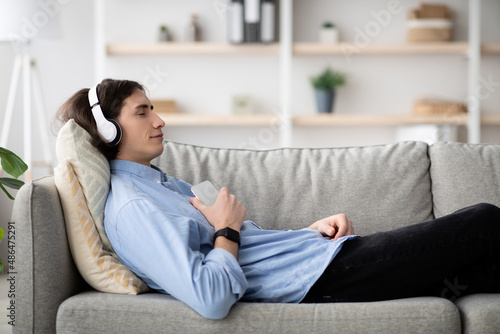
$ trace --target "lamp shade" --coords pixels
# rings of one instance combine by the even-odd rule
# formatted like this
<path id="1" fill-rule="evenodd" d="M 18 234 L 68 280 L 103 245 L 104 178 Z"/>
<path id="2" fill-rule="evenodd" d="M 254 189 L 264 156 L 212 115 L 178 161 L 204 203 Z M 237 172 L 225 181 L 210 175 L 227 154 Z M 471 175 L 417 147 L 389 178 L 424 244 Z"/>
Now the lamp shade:
<path id="1" fill-rule="evenodd" d="M 53 40 L 61 38 L 60 33 L 59 13 L 64 5 L 69 0 L 49 0 L 45 1 L 33 0 L 0 0 L 0 41 L 6 42 L 25 42 Z"/>

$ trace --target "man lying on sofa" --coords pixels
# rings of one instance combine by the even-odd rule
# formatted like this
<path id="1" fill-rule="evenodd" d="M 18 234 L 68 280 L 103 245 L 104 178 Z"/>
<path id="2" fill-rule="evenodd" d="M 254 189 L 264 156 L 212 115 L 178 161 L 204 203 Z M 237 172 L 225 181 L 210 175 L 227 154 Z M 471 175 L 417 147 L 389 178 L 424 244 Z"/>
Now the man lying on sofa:
<path id="1" fill-rule="evenodd" d="M 92 144 L 109 159 L 111 168 L 111 187 L 105 210 L 106 232 L 120 260 L 152 288 L 181 300 L 206 318 L 224 318 L 237 300 L 288 303 L 361 302 L 423 296 L 441 296 L 446 278 L 468 288 L 461 294 L 500 292 L 500 208 L 490 204 L 479 204 L 435 220 L 387 232 L 361 237 L 355 236 L 351 221 L 342 213 L 315 222 L 306 229 L 281 231 L 263 230 L 251 221 L 244 221 L 247 209 L 225 188 L 221 188 L 214 205 L 206 205 L 193 195 L 190 183 L 168 176 L 149 162 L 163 152 L 163 121 L 155 114 L 142 86 L 137 82 L 106 79 L 95 87 L 78 91 L 59 110 L 58 117 L 64 122 L 72 119 L 92 135 Z"/>

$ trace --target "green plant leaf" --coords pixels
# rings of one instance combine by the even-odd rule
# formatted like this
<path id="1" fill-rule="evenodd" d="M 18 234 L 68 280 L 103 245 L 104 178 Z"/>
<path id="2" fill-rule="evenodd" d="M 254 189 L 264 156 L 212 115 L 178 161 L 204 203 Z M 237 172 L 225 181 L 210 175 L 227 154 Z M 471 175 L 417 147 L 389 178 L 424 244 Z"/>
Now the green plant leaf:
<path id="1" fill-rule="evenodd" d="M 327 68 L 320 75 L 314 76 L 310 78 L 312 84 L 314 88 L 319 89 L 334 89 L 335 87 L 343 85 L 345 82 L 345 74 L 338 72 L 333 72 L 331 69 Z"/>
<path id="2" fill-rule="evenodd" d="M 0 176 L 0 184 L 2 184 L 10 188 L 15 189 L 19 189 L 24 183 L 23 181 L 11 178 L 1 178 Z"/>
<path id="3" fill-rule="evenodd" d="M 3 238 L 4 234 L 4 231 L 1 227 L 0 230 L 0 243 Z M 1 259 L 0 260 L 0 276 L 3 272 L 3 263 Z"/>
<path id="4" fill-rule="evenodd" d="M 0 189 L 2 189 L 8 197 L 9 199 L 14 200 L 14 197 L 6 190 L 4 186 L 0 183 Z"/>
<path id="5" fill-rule="evenodd" d="M 4 234 L 4 231 L 1 227 L 0 230 L 0 243 L 3 238 Z M 3 263 L 1 259 L 0 260 L 0 276 L 3 272 Z"/>
<path id="6" fill-rule="evenodd" d="M 0 157 L 2 169 L 7 173 L 11 175 L 16 179 L 24 173 L 28 168 L 28 167 L 21 158 L 14 153 L 0 146 Z"/>

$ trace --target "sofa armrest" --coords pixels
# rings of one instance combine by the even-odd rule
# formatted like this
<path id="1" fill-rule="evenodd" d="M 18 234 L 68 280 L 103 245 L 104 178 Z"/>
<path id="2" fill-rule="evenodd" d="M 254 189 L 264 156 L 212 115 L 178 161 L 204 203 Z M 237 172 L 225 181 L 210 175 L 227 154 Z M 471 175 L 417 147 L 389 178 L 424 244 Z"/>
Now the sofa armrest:
<path id="1" fill-rule="evenodd" d="M 68 244 L 63 214 L 57 190 L 52 176 L 36 180 L 24 185 L 17 193 L 12 216 L 12 224 L 15 228 L 15 257 L 14 268 L 10 268 L 9 275 L 15 277 L 15 322 L 14 333 L 56 333 L 56 318 L 59 305 L 66 299 L 82 290 L 86 285 L 77 270 L 72 258 Z"/>

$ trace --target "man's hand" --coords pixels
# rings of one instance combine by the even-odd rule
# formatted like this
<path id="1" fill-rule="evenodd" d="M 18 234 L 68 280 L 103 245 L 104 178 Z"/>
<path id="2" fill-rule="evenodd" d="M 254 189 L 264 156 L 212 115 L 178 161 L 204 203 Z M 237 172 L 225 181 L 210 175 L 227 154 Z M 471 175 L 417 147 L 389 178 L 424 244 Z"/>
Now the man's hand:
<path id="1" fill-rule="evenodd" d="M 201 202 L 198 198 L 194 197 L 190 199 L 190 203 L 203 214 L 210 224 L 214 227 L 216 231 L 224 228 L 229 227 L 237 231 L 240 231 L 246 212 L 246 208 L 238 201 L 236 199 L 235 195 L 229 193 L 227 188 L 223 187 L 219 192 L 216 202 L 211 206 L 207 206 Z"/>
<path id="2" fill-rule="evenodd" d="M 236 199 L 235 195 L 229 193 L 227 188 L 224 187 L 220 190 L 215 203 L 211 206 L 207 206 L 201 202 L 198 198 L 194 197 L 190 199 L 190 203 L 205 216 L 207 220 L 215 229 L 217 231 L 226 227 L 229 227 L 239 232 L 243 223 L 244 218 L 246 214 L 246 208 L 238 201 Z M 224 237 L 218 237 L 214 243 L 214 248 L 222 248 L 228 251 L 238 260 L 238 244 L 229 240 Z"/>
<path id="3" fill-rule="evenodd" d="M 337 214 L 317 221 L 308 227 L 311 229 L 317 230 L 323 235 L 329 237 L 334 240 L 336 240 L 341 237 L 354 234 L 354 231 L 351 220 L 347 218 L 345 214 Z"/>

